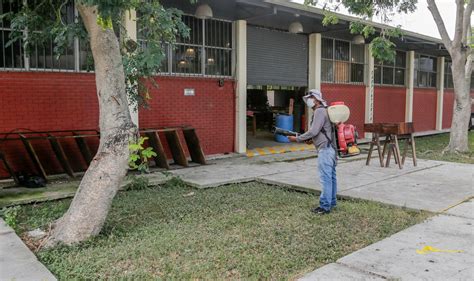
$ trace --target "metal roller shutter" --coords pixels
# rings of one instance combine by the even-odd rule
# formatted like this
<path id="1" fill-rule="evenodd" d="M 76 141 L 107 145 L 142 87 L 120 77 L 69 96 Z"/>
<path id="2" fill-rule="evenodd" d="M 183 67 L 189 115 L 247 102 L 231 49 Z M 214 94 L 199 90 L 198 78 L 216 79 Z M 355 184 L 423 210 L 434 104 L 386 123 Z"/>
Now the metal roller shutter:
<path id="1" fill-rule="evenodd" d="M 308 72 L 308 36 L 302 35 L 270 30 L 251 26 L 247 26 L 247 80 L 249 85 L 269 85 L 292 86 L 307 86 Z"/>

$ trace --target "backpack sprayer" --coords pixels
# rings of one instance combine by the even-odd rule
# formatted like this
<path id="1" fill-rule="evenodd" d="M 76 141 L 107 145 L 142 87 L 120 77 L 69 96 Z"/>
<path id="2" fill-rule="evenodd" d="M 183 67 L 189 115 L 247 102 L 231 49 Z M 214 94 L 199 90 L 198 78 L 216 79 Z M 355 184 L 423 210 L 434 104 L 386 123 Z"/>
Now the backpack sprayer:
<path id="1" fill-rule="evenodd" d="M 338 153 L 340 157 L 348 157 L 358 155 L 360 154 L 360 150 L 357 145 L 357 139 L 358 135 L 353 125 L 344 123 L 349 119 L 350 113 L 350 109 L 342 102 L 333 102 L 327 109 L 329 118 L 333 126 L 335 133 L 337 148 Z M 272 131 L 274 134 L 278 134 L 286 136 L 297 136 L 300 134 L 292 131 L 274 127 Z"/>

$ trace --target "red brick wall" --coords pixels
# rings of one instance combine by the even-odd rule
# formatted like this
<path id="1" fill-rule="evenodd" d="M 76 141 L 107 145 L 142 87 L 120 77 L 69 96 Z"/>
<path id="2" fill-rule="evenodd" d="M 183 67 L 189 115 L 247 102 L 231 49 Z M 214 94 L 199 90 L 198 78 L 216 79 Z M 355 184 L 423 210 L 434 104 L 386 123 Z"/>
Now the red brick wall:
<path id="1" fill-rule="evenodd" d="M 363 129 L 365 118 L 365 85 L 336 84 L 332 84 L 326 83 L 321 85 L 321 90 L 325 99 L 329 102 L 342 101 L 350 108 L 351 112 L 350 118 L 347 123 L 352 124 L 356 126 L 360 137 L 363 137 L 364 132 Z"/>
<path id="2" fill-rule="evenodd" d="M 442 127 L 443 129 L 450 128 L 451 126 L 453 110 L 454 102 L 454 90 L 452 89 L 446 89 L 444 90 L 443 101 L 443 114 Z"/>
<path id="3" fill-rule="evenodd" d="M 224 87 L 218 87 L 218 79 L 202 78 L 162 77 L 156 77 L 159 87 L 151 90 L 151 99 L 149 102 L 150 108 L 141 110 L 139 116 L 139 124 L 141 128 L 148 128 L 167 127 L 187 125 L 195 127 L 205 154 L 213 154 L 230 152 L 234 151 L 235 103 L 234 84 L 232 80 L 225 80 Z M 195 91 L 195 96 L 184 96 L 184 89 L 192 87 Z"/>
<path id="4" fill-rule="evenodd" d="M 436 126 L 436 115 L 437 97 L 437 93 L 436 89 L 432 88 L 414 88 L 413 107 L 413 119 L 415 131 L 419 132 L 424 131 L 435 130 Z"/>
<path id="5" fill-rule="evenodd" d="M 374 90 L 374 122 L 405 122 L 406 95 L 406 87 L 398 87 L 376 86 Z"/>
<path id="6" fill-rule="evenodd" d="M 21 72 L 0 72 L 0 132 L 8 132 L 18 129 L 22 131 L 40 131 L 94 129 L 98 129 L 98 104 L 96 94 L 94 74 L 63 73 Z M 17 141 L 9 141 L 0 143 L 0 149 L 4 151 L 8 160 L 12 163 L 17 170 L 30 170 L 32 165 L 26 154 L 24 147 Z M 47 173 L 54 173 L 62 171 L 58 161 L 52 156 L 52 149 L 47 141 L 37 140 L 32 142 L 36 149 L 40 158 L 44 164 Z M 68 156 L 79 161 L 73 161 L 73 167 L 77 172 L 85 166 L 73 142 L 70 140 L 62 142 Z M 0 177 L 7 175 L 3 169 L 3 164 L 0 164 Z M 90 141 L 93 148 L 97 145 L 97 141 Z"/>

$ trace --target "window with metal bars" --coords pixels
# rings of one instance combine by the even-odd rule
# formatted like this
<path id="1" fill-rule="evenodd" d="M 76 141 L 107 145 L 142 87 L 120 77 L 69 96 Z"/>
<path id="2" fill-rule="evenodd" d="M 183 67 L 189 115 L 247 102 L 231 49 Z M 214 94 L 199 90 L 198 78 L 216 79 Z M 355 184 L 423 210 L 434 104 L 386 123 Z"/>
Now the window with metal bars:
<path id="1" fill-rule="evenodd" d="M 451 66 L 452 68 L 452 61 L 448 60 L 445 60 L 444 69 L 445 69 L 444 82 L 444 88 L 445 88 L 449 89 L 454 88 L 452 71 Z"/>
<path id="2" fill-rule="evenodd" d="M 348 41 L 337 40 L 330 38 L 322 38 L 322 45 L 321 49 L 322 53 L 321 74 L 321 78 L 323 82 L 345 83 L 362 84 L 364 81 L 364 70 L 365 54 L 364 45 L 358 45 L 352 44 Z"/>
<path id="3" fill-rule="evenodd" d="M 12 31 L 10 27 L 10 23 L 5 17 L 0 23 L 0 70 L 30 70 L 53 71 L 68 71 L 91 70 L 93 64 L 91 61 L 90 51 L 87 45 L 81 43 L 78 39 L 72 38 L 63 52 L 58 56 L 54 50 L 55 46 L 53 39 L 45 40 L 45 42 L 33 45 L 30 52 L 25 52 L 21 39 L 6 47 L 7 44 L 10 40 L 10 35 Z M 18 12 L 26 2 L 26 0 L 2 0 L 0 6 L 0 14 L 11 12 Z M 67 23 L 71 23 L 76 20 L 77 12 L 74 7 L 74 2 L 70 1 L 61 9 L 62 20 Z"/>
<path id="4" fill-rule="evenodd" d="M 401 86 L 405 85 L 406 65 L 406 53 L 402 51 L 396 51 L 396 56 L 394 62 L 388 62 L 376 61 L 374 64 L 374 83 L 384 85 L 397 85 Z"/>
<path id="5" fill-rule="evenodd" d="M 212 19 L 205 20 L 186 15 L 182 17 L 184 22 L 190 29 L 190 36 L 187 38 L 179 38 L 177 44 L 170 49 L 171 56 L 170 57 L 172 67 L 171 73 L 196 75 L 215 76 L 232 76 L 232 23 L 227 21 Z"/>
<path id="6" fill-rule="evenodd" d="M 232 65 L 233 41 L 232 22 L 215 19 L 201 19 L 188 15 L 183 15 L 182 20 L 190 30 L 189 37 L 186 38 L 180 37 L 174 45 L 163 43 L 165 50 L 165 58 L 156 73 L 174 75 L 209 76 L 221 76 L 228 77 L 232 75 Z M 138 35 L 141 46 L 146 48 L 146 39 L 140 33 L 141 28 L 137 26 L 138 30 Z"/>
<path id="7" fill-rule="evenodd" d="M 431 56 L 416 54 L 415 57 L 414 85 L 417 87 L 431 87 L 435 88 L 437 85 L 437 58 Z"/>

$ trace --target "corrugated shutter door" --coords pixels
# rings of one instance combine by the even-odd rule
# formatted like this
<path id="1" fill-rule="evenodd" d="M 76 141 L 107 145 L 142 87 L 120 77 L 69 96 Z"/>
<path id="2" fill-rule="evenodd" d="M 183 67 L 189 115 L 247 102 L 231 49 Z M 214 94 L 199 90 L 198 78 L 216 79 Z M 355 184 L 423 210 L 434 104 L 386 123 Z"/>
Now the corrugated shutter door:
<path id="1" fill-rule="evenodd" d="M 265 29 L 251 26 L 247 26 L 247 80 L 249 85 L 269 85 L 292 86 L 307 86 L 308 72 L 308 36 Z"/>

